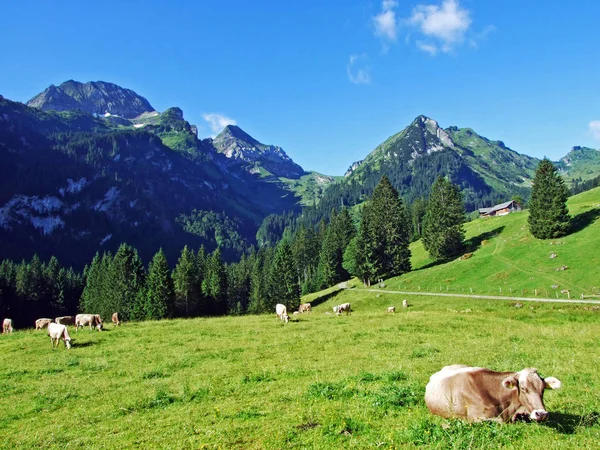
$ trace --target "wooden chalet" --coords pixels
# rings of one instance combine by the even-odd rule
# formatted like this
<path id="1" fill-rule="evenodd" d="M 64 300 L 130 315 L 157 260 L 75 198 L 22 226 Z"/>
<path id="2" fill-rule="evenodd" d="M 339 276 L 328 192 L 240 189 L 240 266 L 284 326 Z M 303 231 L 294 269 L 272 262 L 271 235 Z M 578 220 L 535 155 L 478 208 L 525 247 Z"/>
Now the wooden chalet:
<path id="1" fill-rule="evenodd" d="M 490 208 L 482 208 L 478 209 L 480 217 L 488 217 L 501 216 L 509 214 L 516 211 L 520 211 L 521 207 L 513 199 L 511 201 L 499 204 L 494 206 Z"/>

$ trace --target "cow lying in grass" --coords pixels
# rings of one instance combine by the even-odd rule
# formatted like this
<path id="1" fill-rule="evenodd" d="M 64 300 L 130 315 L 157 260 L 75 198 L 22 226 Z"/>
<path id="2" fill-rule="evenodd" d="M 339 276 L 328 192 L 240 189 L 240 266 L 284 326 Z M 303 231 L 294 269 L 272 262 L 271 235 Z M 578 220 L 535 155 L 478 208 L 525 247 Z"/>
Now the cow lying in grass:
<path id="1" fill-rule="evenodd" d="M 544 389 L 559 389 L 562 383 L 555 377 L 541 378 L 536 369 L 527 368 L 517 372 L 495 372 L 489 369 L 462 365 L 451 365 L 444 368 L 431 376 L 426 388 L 425 401 L 428 408 L 432 413 L 446 418 L 455 417 L 466 419 L 474 422 L 486 420 L 506 422 L 527 418 L 537 422 L 545 421 L 549 416 L 543 402 Z"/>

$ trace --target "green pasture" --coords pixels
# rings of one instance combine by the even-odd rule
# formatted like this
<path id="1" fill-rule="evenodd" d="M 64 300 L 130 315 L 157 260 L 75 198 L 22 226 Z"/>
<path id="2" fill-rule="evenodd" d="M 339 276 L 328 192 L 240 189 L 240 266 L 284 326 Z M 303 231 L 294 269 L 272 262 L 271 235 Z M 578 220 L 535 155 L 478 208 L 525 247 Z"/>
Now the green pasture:
<path id="1" fill-rule="evenodd" d="M 538 240 L 530 234 L 527 224 L 528 211 L 523 211 L 500 217 L 480 219 L 465 223 L 468 259 L 457 259 L 442 263 L 431 260 L 422 245 L 421 241 L 411 244 L 413 271 L 385 282 L 388 288 L 399 290 L 455 293 L 478 294 L 534 297 L 537 292 L 537 297 L 562 298 L 579 298 L 600 299 L 600 187 L 570 198 L 568 204 L 570 212 L 574 219 L 574 232 L 562 238 L 551 240 Z M 556 270 L 566 265 L 566 270 Z"/>
<path id="2" fill-rule="evenodd" d="M 600 312 L 589 305 L 528 304 L 515 309 L 515 302 L 411 297 L 409 309 L 401 309 L 402 296 L 350 289 L 310 296 L 315 310 L 283 324 L 272 315 L 130 323 L 101 332 L 71 331 L 75 346 L 52 351 L 46 332 L 28 330 L 0 336 L 0 447 L 5 448 L 174 448 L 273 449 L 294 448 L 340 449 L 363 448 L 597 448 L 600 437 L 600 351 Z M 510 371 L 535 366 L 543 376 L 556 376 L 564 383 L 561 390 L 546 392 L 545 403 L 551 414 L 548 423 L 472 424 L 432 416 L 424 406 L 423 393 L 429 376 L 447 364 L 460 363 Z M 348 301 L 354 306 L 351 316 L 327 314 L 333 305 Z M 397 314 L 386 314 L 388 305 L 396 305 Z"/>

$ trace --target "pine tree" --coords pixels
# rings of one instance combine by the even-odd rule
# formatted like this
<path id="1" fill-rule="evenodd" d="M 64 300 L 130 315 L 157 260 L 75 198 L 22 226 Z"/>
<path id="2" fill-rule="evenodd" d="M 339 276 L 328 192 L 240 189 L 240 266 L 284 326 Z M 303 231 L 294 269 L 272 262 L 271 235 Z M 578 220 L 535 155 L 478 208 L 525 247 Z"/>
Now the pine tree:
<path id="1" fill-rule="evenodd" d="M 166 318 L 171 310 L 172 311 L 175 295 L 173 283 L 167 259 L 161 248 L 154 256 L 149 266 L 148 275 L 146 285 L 144 312 L 145 319 L 150 320 L 156 320 Z"/>
<path id="2" fill-rule="evenodd" d="M 222 259 L 219 246 L 211 255 L 208 261 L 206 271 L 206 277 L 203 282 L 203 292 L 208 300 L 208 307 L 204 312 L 205 314 L 216 315 L 227 314 L 227 280 L 226 271 Z"/>
<path id="3" fill-rule="evenodd" d="M 566 203 L 569 193 L 562 178 L 555 167 L 549 159 L 545 158 L 539 164 L 534 177 L 532 193 L 529 203 L 529 219 L 528 217 L 529 228 L 533 236 L 539 239 L 548 239 L 557 238 L 565 235 L 569 232 L 571 225 L 571 221 Z"/>
<path id="4" fill-rule="evenodd" d="M 145 269 L 136 249 L 124 243 L 123 242 L 115 254 L 108 271 L 108 276 L 104 278 L 108 287 L 106 295 L 108 301 L 103 303 L 102 311 L 98 312 L 105 318 L 111 316 L 114 311 L 118 312 L 121 320 L 144 320 Z"/>
<path id="5" fill-rule="evenodd" d="M 434 259 L 446 259 L 459 254 L 463 251 L 465 210 L 459 187 L 440 176 L 433 184 L 423 223 L 422 239 L 424 247 Z"/>
<path id="6" fill-rule="evenodd" d="M 197 261 L 193 251 L 186 246 L 183 249 L 173 274 L 173 278 L 175 290 L 175 308 L 178 316 L 187 317 L 194 317 L 198 315 L 199 311 L 201 296 L 201 291 Z"/>
<path id="7" fill-rule="evenodd" d="M 86 267 L 85 273 L 86 275 L 86 283 L 80 301 L 80 311 L 100 311 L 104 296 L 103 287 L 103 275 L 101 272 L 101 259 L 99 253 L 96 253 L 90 265 Z"/>
<path id="8" fill-rule="evenodd" d="M 269 279 L 270 293 L 267 311 L 274 311 L 277 303 L 285 304 L 289 312 L 297 310 L 300 304 L 300 287 L 298 281 L 296 266 L 289 242 L 284 240 L 278 244 L 272 266 Z"/>

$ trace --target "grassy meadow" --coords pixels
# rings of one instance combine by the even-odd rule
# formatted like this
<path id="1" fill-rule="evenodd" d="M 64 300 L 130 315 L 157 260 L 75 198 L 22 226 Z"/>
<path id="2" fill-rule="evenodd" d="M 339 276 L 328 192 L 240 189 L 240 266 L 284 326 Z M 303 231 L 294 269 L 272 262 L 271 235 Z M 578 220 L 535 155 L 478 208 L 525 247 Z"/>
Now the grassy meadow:
<path id="1" fill-rule="evenodd" d="M 345 448 L 596 448 L 600 438 L 599 354 L 600 312 L 587 306 L 532 304 L 516 310 L 514 302 L 413 297 L 409 309 L 398 308 L 403 297 L 351 289 L 330 294 L 310 313 L 283 324 L 272 315 L 130 323 L 101 332 L 73 331 L 74 348 L 53 350 L 44 331 L 22 331 L 0 336 L 0 432 L 2 448 L 222 448 L 226 449 Z M 430 375 L 450 363 L 462 363 L 509 371 L 535 366 L 543 376 L 556 376 L 564 383 L 561 390 L 546 392 L 545 403 L 551 414 L 547 424 L 471 424 L 432 416 L 424 406 L 423 392 Z M 348 316 L 329 315 L 332 305 L 345 301 L 352 302 L 354 312 Z M 386 306 L 396 304 L 397 314 L 385 314 Z"/>
<path id="2" fill-rule="evenodd" d="M 322 449 L 421 448 L 488 449 L 499 448 L 596 449 L 600 442 L 600 310 L 596 306 L 526 302 L 518 309 L 513 301 L 409 296 L 410 308 L 401 308 L 403 295 L 363 290 L 354 280 L 344 290 L 336 287 L 303 298 L 315 306 L 312 313 L 298 316 L 285 325 L 271 315 L 131 323 L 97 332 L 70 330 L 75 346 L 52 351 L 45 331 L 19 330 L 11 335 L 0 335 L 0 448 L 158 448 L 257 449 L 310 448 Z M 552 283 L 589 297 L 598 294 L 600 225 L 597 219 L 600 197 L 599 189 L 571 198 L 570 210 L 578 219 L 578 231 L 557 241 L 535 241 L 526 230 L 526 212 L 467 224 L 467 236 L 473 241 L 472 258 L 433 265 L 417 242 L 412 248 L 414 272 L 385 282 L 388 289 L 433 290 L 437 285 L 454 292 L 473 286 L 475 293 L 495 293 L 500 288 L 549 290 Z M 545 394 L 548 423 L 473 424 L 431 416 L 422 399 L 429 376 L 445 365 L 458 363 L 486 367 L 501 371 L 537 367 L 542 376 L 555 376 L 563 382 L 563 389 Z M 354 313 L 338 317 L 330 313 L 333 305 L 350 301 Z M 386 314 L 389 305 L 396 305 L 397 314 Z M 565 263 L 570 269 L 558 272 L 554 269 Z"/>

